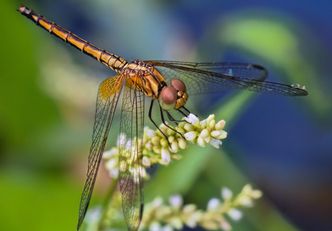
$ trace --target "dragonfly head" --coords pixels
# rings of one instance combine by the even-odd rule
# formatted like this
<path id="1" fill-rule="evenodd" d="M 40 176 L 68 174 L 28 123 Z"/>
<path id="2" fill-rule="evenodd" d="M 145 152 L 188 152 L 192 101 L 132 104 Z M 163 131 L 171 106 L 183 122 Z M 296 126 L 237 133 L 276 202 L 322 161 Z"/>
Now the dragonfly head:
<path id="1" fill-rule="evenodd" d="M 185 86 L 184 82 L 178 79 L 172 79 L 169 86 L 166 86 L 161 90 L 159 98 L 160 103 L 163 109 L 168 110 L 173 109 L 177 109 L 185 105 L 186 101 L 187 101 L 188 97 L 186 90 L 186 86 Z"/>

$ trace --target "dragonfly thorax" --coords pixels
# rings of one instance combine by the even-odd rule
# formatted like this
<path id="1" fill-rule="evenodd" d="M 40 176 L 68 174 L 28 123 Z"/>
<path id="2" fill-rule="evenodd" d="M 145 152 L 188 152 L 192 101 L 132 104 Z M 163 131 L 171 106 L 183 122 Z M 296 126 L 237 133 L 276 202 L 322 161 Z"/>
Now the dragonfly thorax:
<path id="1" fill-rule="evenodd" d="M 127 81 L 128 85 L 132 88 L 136 88 L 144 92 L 145 95 L 159 100 L 160 103 L 165 110 L 175 109 L 179 109 L 180 107 L 184 106 L 188 98 L 188 95 L 186 91 L 186 87 L 183 81 L 175 78 L 171 80 L 169 85 L 167 85 L 166 80 L 162 73 L 157 69 L 155 67 L 141 61 L 135 61 L 127 64 L 121 73 L 127 76 Z"/>

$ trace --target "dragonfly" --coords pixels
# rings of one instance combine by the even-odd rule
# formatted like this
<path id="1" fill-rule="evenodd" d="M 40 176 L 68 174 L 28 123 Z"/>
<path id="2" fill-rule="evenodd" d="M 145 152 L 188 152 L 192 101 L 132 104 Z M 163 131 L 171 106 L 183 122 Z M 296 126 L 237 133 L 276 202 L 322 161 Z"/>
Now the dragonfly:
<path id="1" fill-rule="evenodd" d="M 92 194 L 97 175 L 116 109 L 121 101 L 120 112 L 120 134 L 126 134 L 128 138 L 134 141 L 130 145 L 130 160 L 128 166 L 119 173 L 118 187 L 122 197 L 122 209 L 128 230 L 138 230 L 143 212 L 143 180 L 139 171 L 142 167 L 142 146 L 138 138 L 142 138 L 145 112 L 145 98 L 151 99 L 148 113 L 149 120 L 158 128 L 152 113 L 156 101 L 160 111 L 160 118 L 165 125 L 172 128 L 165 120 L 165 114 L 168 120 L 176 122 L 174 113 L 180 113 L 186 116 L 191 112 L 185 107 L 189 96 L 206 93 L 218 92 L 229 89 L 243 89 L 258 92 L 264 92 L 288 96 L 304 96 L 309 95 L 304 86 L 287 84 L 267 81 L 268 71 L 259 64 L 241 63 L 204 62 L 200 63 L 175 61 L 141 60 L 128 61 L 121 57 L 108 51 L 98 48 L 94 45 L 42 16 L 25 6 L 20 6 L 18 11 L 36 24 L 55 36 L 95 59 L 117 73 L 113 76 L 109 77 L 100 83 L 96 102 L 95 120 L 93 127 L 92 142 L 88 158 L 88 167 L 84 186 L 80 201 L 77 230 L 79 230 L 86 214 Z M 125 154 L 120 151 L 125 149 L 119 146 L 120 154 L 119 161 L 126 159 Z"/>

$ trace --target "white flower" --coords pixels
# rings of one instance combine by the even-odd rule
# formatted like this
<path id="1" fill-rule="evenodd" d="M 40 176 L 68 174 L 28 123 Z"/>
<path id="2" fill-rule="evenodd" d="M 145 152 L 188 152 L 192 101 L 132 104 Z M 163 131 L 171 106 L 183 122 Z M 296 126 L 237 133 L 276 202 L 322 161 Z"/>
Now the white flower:
<path id="1" fill-rule="evenodd" d="M 183 209 L 183 212 L 186 213 L 191 213 L 195 211 L 196 210 L 196 206 L 193 204 L 187 204 L 189 205 L 185 205 Z"/>
<path id="2" fill-rule="evenodd" d="M 143 156 L 142 161 L 143 166 L 148 167 L 152 166 L 151 165 L 151 162 L 149 158 L 145 156 Z"/>
<path id="3" fill-rule="evenodd" d="M 142 222 L 142 227 L 150 227 L 150 230 L 157 231 L 162 231 L 181 230 L 185 225 L 191 228 L 201 227 L 205 230 L 217 230 L 218 228 L 222 230 L 228 231 L 232 229 L 232 227 L 228 220 L 239 221 L 243 215 L 239 209 L 242 205 L 238 203 L 238 199 L 242 197 L 254 198 L 247 196 L 256 190 L 246 186 L 239 194 L 234 197 L 231 190 L 225 187 L 221 189 L 221 196 L 224 200 L 223 202 L 218 198 L 213 198 L 208 201 L 206 210 L 200 210 L 193 204 L 183 205 L 183 198 L 179 195 L 171 196 L 169 199 L 169 204 L 163 203 L 162 199 L 158 198 L 149 204 L 148 203 L 146 211 L 144 214 Z"/>
<path id="4" fill-rule="evenodd" d="M 162 231 L 161 226 L 159 223 L 155 222 L 151 224 L 149 228 L 150 231 Z"/>
<path id="5" fill-rule="evenodd" d="M 117 160 L 115 159 L 111 159 L 107 161 L 106 161 L 105 165 L 106 169 L 110 171 L 110 170 L 114 169 L 117 165 Z"/>
<path id="6" fill-rule="evenodd" d="M 117 148 L 113 148 L 109 150 L 108 150 L 103 153 L 103 158 L 106 159 L 112 158 L 113 156 L 118 155 L 118 150 Z"/>
<path id="7" fill-rule="evenodd" d="M 219 199 L 217 198 L 214 198 L 210 199 L 207 206 L 207 210 L 210 211 L 208 210 L 213 210 L 217 209 L 220 204 L 221 204 Z"/>
<path id="8" fill-rule="evenodd" d="M 242 217 L 242 212 L 237 209 L 233 208 L 228 211 L 228 215 L 235 221 L 237 221 L 241 219 Z"/>
<path id="9" fill-rule="evenodd" d="M 154 136 L 155 135 L 155 131 L 147 127 L 145 127 L 145 134 L 150 138 Z"/>
<path id="10" fill-rule="evenodd" d="M 204 140 L 200 135 L 197 140 L 197 144 L 202 147 L 205 147 L 205 141 Z"/>
<path id="11" fill-rule="evenodd" d="M 101 212 L 101 208 L 97 207 L 98 208 L 95 208 L 88 210 L 88 212 L 86 216 L 86 221 L 87 219 L 88 223 L 93 223 L 97 222 L 100 218 Z"/>
<path id="12" fill-rule="evenodd" d="M 111 177 L 115 179 L 117 179 L 119 175 L 119 169 L 118 168 L 115 168 L 108 170 Z"/>
<path id="13" fill-rule="evenodd" d="M 226 200 L 227 200 L 231 199 L 233 195 L 232 191 L 228 188 L 227 187 L 223 187 L 222 190 L 221 194 L 223 199 Z"/>
<path id="14" fill-rule="evenodd" d="M 201 139 L 202 138 L 205 138 L 209 136 L 209 131 L 207 129 L 203 129 L 200 134 Z"/>
<path id="15" fill-rule="evenodd" d="M 216 123 L 215 128 L 215 129 L 219 130 L 223 129 L 225 125 L 225 121 L 224 120 L 220 120 L 220 121 Z"/>
<path id="16" fill-rule="evenodd" d="M 162 163 L 166 165 L 170 163 L 171 159 L 170 152 L 167 150 L 163 148 L 161 151 L 161 155 Z"/>
<path id="17" fill-rule="evenodd" d="M 186 121 L 192 124 L 195 124 L 199 122 L 198 116 L 197 118 L 194 114 L 190 113 L 185 119 Z"/>
<path id="18" fill-rule="evenodd" d="M 201 214 L 202 216 L 201 212 L 197 211 L 194 212 L 187 218 L 185 222 L 188 227 L 193 228 L 196 226 L 197 226 L 197 224 L 201 218 Z"/>
<path id="19" fill-rule="evenodd" d="M 173 195 L 175 196 L 171 196 L 169 200 L 170 205 L 173 207 L 178 209 L 179 208 L 182 206 L 183 200 L 181 196 L 179 195 Z"/>
<path id="20" fill-rule="evenodd" d="M 239 205 L 241 205 L 245 207 L 252 207 L 253 203 L 251 198 L 247 196 L 241 196 L 238 200 Z"/>
<path id="21" fill-rule="evenodd" d="M 214 148 L 219 149 L 219 148 L 222 144 L 222 141 L 215 139 L 212 138 L 210 141 L 210 146 L 211 144 Z"/>
<path id="22" fill-rule="evenodd" d="M 220 221 L 220 228 L 225 231 L 227 231 L 231 230 L 232 227 L 231 226 L 229 223 L 229 221 L 228 223 L 225 219 L 222 219 L 221 223 Z"/>
<path id="23" fill-rule="evenodd" d="M 193 141 L 197 136 L 197 132 L 193 131 L 189 132 L 188 132 L 184 134 L 185 139 L 189 141 Z"/>
<path id="24" fill-rule="evenodd" d="M 171 226 L 167 225 L 161 228 L 163 229 L 160 230 L 165 231 L 173 231 L 173 228 Z"/>
<path id="25" fill-rule="evenodd" d="M 127 168 L 127 165 L 125 161 L 121 161 L 120 164 L 119 169 L 121 172 L 125 172 Z"/>
<path id="26" fill-rule="evenodd" d="M 157 208 L 161 206 L 163 203 L 163 199 L 160 197 L 158 197 L 154 199 L 151 204 L 153 208 Z"/>
<path id="27" fill-rule="evenodd" d="M 126 142 L 126 135 L 124 133 L 120 133 L 122 134 L 119 134 L 117 142 L 118 147 L 119 146 L 124 146 Z"/>

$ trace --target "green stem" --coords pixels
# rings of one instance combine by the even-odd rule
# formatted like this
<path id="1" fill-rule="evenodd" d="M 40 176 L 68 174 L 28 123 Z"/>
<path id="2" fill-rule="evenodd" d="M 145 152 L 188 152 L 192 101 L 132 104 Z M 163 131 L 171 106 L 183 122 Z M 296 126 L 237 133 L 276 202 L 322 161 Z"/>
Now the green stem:
<path id="1" fill-rule="evenodd" d="M 105 223 L 108 217 L 107 214 L 111 205 L 111 203 L 114 193 L 116 189 L 117 184 L 117 180 L 115 179 L 113 179 L 106 195 L 104 202 L 102 206 L 102 213 L 98 223 L 98 227 L 97 230 L 100 231 L 104 230 L 105 228 Z"/>

